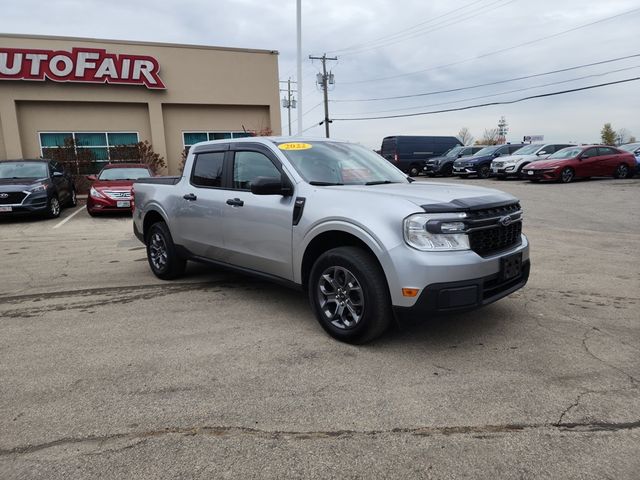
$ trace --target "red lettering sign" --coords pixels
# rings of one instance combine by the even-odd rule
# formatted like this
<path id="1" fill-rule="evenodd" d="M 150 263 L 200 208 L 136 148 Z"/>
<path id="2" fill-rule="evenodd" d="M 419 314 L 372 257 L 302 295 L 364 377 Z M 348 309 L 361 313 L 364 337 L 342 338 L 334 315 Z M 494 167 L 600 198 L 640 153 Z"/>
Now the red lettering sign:
<path id="1" fill-rule="evenodd" d="M 159 63 L 154 57 L 138 55 L 114 54 L 108 53 L 103 49 L 73 48 L 71 52 L 65 51 L 0 48 L 0 80 L 19 80 L 42 81 L 47 79 L 58 82 L 126 84 L 144 85 L 150 89 L 162 89 L 166 88 L 159 76 Z"/>

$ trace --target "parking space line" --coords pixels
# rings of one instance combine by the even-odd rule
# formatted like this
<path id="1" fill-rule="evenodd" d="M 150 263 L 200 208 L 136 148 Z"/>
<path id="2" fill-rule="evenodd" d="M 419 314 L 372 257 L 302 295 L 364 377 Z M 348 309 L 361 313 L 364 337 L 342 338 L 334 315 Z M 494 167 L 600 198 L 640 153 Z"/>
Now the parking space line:
<path id="1" fill-rule="evenodd" d="M 73 217 L 77 214 L 81 212 L 84 208 L 83 206 L 79 206 L 77 210 L 67 217 L 51 228 L 56 229 L 60 227 L 70 220 Z"/>

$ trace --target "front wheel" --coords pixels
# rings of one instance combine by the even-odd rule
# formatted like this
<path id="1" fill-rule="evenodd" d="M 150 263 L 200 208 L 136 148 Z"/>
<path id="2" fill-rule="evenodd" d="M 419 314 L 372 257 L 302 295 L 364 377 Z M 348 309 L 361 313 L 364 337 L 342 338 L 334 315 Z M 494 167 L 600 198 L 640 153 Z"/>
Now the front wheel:
<path id="1" fill-rule="evenodd" d="M 442 166 L 441 173 L 443 177 L 449 177 L 453 175 L 453 166 L 451 165 L 447 165 L 443 167 Z"/>
<path id="2" fill-rule="evenodd" d="M 59 200 L 57 196 L 53 195 L 49 200 L 47 210 L 47 218 L 57 218 L 60 216 L 61 208 Z"/>
<path id="3" fill-rule="evenodd" d="M 411 166 L 409 170 L 409 176 L 413 177 L 417 177 L 418 176 L 420 171 L 419 171 L 418 167 L 414 166 Z"/>
<path id="4" fill-rule="evenodd" d="M 491 172 L 490 167 L 487 165 L 483 165 L 485 166 L 481 166 L 477 173 L 479 178 L 485 179 L 489 177 Z"/>
<path id="5" fill-rule="evenodd" d="M 162 222 L 157 222 L 151 226 L 146 236 L 147 256 L 150 267 L 153 273 L 159 278 L 165 280 L 169 280 L 177 278 L 184 273 L 186 265 L 186 260 L 179 256 L 166 223 Z"/>
<path id="6" fill-rule="evenodd" d="M 561 172 L 560 177 L 560 181 L 563 183 L 569 183 L 573 180 L 575 175 L 573 169 L 569 167 L 565 167 Z"/>
<path id="7" fill-rule="evenodd" d="M 389 327 L 392 317 L 391 302 L 385 278 L 380 266 L 372 255 L 361 248 L 353 247 L 339 247 L 326 252 L 317 259 L 311 271 L 308 284 L 308 291 L 310 303 L 316 317 L 323 329 L 333 337 L 346 343 L 361 344 L 370 341 L 379 336 Z"/>

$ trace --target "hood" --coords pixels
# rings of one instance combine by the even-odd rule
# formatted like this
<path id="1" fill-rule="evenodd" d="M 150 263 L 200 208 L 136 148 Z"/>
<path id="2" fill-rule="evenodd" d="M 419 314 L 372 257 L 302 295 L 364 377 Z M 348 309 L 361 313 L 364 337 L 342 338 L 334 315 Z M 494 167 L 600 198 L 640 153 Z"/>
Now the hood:
<path id="1" fill-rule="evenodd" d="M 426 162 L 429 163 L 438 163 L 441 161 L 451 159 L 450 157 L 442 156 L 436 156 L 438 157 L 433 157 L 428 159 Z"/>
<path id="2" fill-rule="evenodd" d="M 23 178 L 15 179 L 11 178 L 9 179 L 0 179 L 0 189 L 5 192 L 10 191 L 20 191 L 28 189 L 34 184 L 44 182 L 48 180 L 45 178 L 40 179 L 36 178 Z"/>
<path id="3" fill-rule="evenodd" d="M 541 160 L 534 162 L 526 167 L 533 169 L 538 169 L 551 168 L 558 167 L 564 165 L 569 161 L 574 160 L 573 157 L 569 159 L 561 159 L 545 160 Z"/>
<path id="4" fill-rule="evenodd" d="M 338 190 L 345 193 L 350 192 L 356 192 L 363 195 L 363 202 L 368 195 L 384 199 L 393 198 L 410 202 L 419 207 L 427 205 L 432 206 L 441 204 L 466 205 L 476 204 L 480 205 L 494 203 L 512 201 L 514 202 L 518 200 L 510 194 L 494 189 L 464 185 L 429 182 L 416 182 L 408 184 L 392 184 L 367 186 L 363 185 L 315 187 L 324 190 Z M 461 204 L 460 200 L 467 200 Z M 371 203 L 375 203 L 373 197 Z"/>
<path id="5" fill-rule="evenodd" d="M 133 180 L 96 180 L 91 186 L 97 190 L 106 189 L 111 189 L 130 190 L 134 182 Z"/>

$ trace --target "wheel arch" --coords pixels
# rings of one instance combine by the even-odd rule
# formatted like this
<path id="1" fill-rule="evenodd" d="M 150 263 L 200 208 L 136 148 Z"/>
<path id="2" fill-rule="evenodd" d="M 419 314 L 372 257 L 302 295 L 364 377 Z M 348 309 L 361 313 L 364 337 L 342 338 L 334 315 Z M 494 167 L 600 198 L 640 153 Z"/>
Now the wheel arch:
<path id="1" fill-rule="evenodd" d="M 151 226 L 159 221 L 163 222 L 168 225 L 167 221 L 163 214 L 159 211 L 155 209 L 151 209 L 145 213 L 143 220 L 143 227 L 142 231 L 143 237 L 146 239 L 147 234 Z"/>

